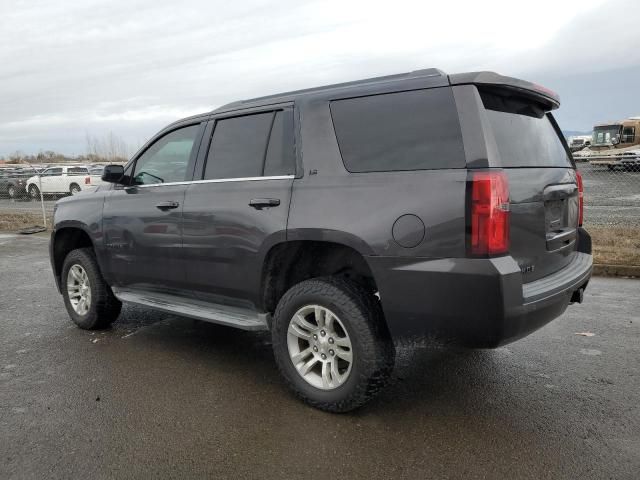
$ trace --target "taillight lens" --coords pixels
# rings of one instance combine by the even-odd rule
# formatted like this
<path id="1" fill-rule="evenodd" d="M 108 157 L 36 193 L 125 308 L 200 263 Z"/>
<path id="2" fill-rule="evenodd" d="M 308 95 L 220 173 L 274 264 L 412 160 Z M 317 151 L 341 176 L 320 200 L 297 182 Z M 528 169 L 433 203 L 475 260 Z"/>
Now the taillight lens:
<path id="1" fill-rule="evenodd" d="M 470 236 L 469 247 L 471 255 L 497 255 L 506 253 L 509 248 L 509 192 L 507 176 L 504 171 L 485 171 L 481 172 L 473 172 L 471 177 L 469 214 L 470 218 Z"/>
<path id="2" fill-rule="evenodd" d="M 576 171 L 576 175 L 579 195 L 579 199 L 578 226 L 582 226 L 584 217 L 584 196 L 583 181 L 581 173 L 578 171 Z"/>
<path id="3" fill-rule="evenodd" d="M 91 182 L 91 177 L 87 176 L 86 178 L 85 176 L 85 185 L 89 185 Z"/>

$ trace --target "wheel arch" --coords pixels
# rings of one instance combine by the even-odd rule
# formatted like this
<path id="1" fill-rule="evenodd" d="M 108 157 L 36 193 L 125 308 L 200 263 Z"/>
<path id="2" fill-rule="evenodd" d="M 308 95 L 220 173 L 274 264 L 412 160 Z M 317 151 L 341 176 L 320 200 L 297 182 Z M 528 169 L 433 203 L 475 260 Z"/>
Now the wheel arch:
<path id="1" fill-rule="evenodd" d="M 56 284 L 60 292 L 62 266 L 67 255 L 73 250 L 79 248 L 91 248 L 95 250 L 94 244 L 90 234 L 84 225 L 73 223 L 58 228 L 52 233 L 52 237 L 50 243 L 50 257 Z"/>
<path id="2" fill-rule="evenodd" d="M 306 239 L 289 239 L 272 245 L 264 257 L 262 265 L 258 303 L 265 312 L 274 312 L 279 300 L 289 288 L 299 282 L 316 277 L 338 275 L 356 282 L 373 292 L 378 291 L 373 272 L 366 259 L 366 255 L 352 245 L 325 239 Z"/>

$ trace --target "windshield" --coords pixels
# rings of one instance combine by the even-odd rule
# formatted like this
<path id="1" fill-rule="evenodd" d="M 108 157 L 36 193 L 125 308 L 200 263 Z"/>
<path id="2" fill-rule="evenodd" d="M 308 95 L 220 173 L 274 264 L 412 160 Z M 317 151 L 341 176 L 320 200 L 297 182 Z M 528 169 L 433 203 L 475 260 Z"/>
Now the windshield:
<path id="1" fill-rule="evenodd" d="M 594 127 L 593 138 L 592 143 L 596 145 L 601 144 L 611 144 L 611 140 L 618 137 L 620 133 L 621 125 L 610 125 L 608 126 Z"/>

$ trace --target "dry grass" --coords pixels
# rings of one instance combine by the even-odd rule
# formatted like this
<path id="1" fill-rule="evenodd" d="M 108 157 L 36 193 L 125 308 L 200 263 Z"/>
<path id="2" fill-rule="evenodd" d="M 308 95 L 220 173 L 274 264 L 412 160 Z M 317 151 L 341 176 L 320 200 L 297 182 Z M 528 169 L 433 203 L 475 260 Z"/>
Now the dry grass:
<path id="1" fill-rule="evenodd" d="M 38 225 L 43 226 L 43 219 L 41 214 L 39 214 L 28 212 L 13 213 L 5 212 L 0 212 L 0 231 L 11 232 L 15 232 L 24 228 Z M 47 219 L 47 226 L 50 227 L 52 219 L 49 215 Z"/>
<path id="2" fill-rule="evenodd" d="M 594 254 L 594 263 L 600 264 L 621 265 L 631 265 L 640 266 L 640 227 L 607 226 L 587 226 L 586 229 L 591 234 Z"/>

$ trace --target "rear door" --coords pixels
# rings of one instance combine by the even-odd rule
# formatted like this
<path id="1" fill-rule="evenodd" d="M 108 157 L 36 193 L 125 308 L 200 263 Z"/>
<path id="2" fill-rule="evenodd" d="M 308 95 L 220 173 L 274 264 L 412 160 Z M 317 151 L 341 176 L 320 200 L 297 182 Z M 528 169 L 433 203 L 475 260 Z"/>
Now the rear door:
<path id="1" fill-rule="evenodd" d="M 196 179 L 188 188 L 185 195 L 183 244 L 188 285 L 200 299 L 217 303 L 240 304 L 255 304 L 257 299 L 252 296 L 258 291 L 261 277 L 263 257 L 272 245 L 285 239 L 291 191 L 295 168 L 295 155 L 292 107 L 287 107 L 216 119 L 210 126 L 212 133 L 209 141 L 205 140 L 210 146 L 196 174 Z"/>
<path id="2" fill-rule="evenodd" d="M 84 167 L 67 167 L 67 175 L 56 188 L 60 188 L 59 192 L 62 193 L 71 192 L 71 190 L 76 191 L 75 187 L 78 186 L 78 189 L 82 189 L 83 184 L 84 186 L 85 179 L 89 172 L 88 168 Z M 73 190 L 71 187 L 74 186 Z"/>
<path id="3" fill-rule="evenodd" d="M 579 211 L 579 202 L 576 172 L 572 160 L 553 117 L 532 102 L 497 90 L 486 92 L 481 89 L 480 94 L 485 108 L 484 117 L 495 140 L 491 165 L 502 167 L 508 174 L 510 201 L 511 253 L 520 265 L 525 283 L 553 273 L 561 269 L 571 261 L 577 246 L 577 231 Z"/>

